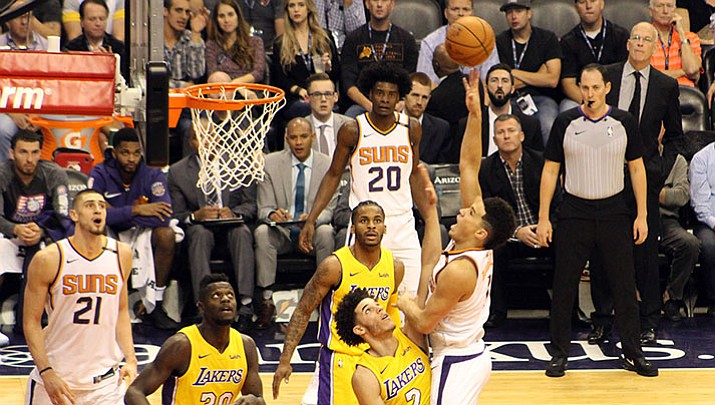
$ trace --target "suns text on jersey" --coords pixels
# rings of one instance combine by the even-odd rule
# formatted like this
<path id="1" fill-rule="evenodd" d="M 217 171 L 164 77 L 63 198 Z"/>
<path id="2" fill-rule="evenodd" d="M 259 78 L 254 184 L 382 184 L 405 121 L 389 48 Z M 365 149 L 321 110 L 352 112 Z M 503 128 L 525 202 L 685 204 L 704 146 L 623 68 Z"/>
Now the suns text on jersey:
<path id="1" fill-rule="evenodd" d="M 239 384 L 243 378 L 244 369 L 228 370 L 212 370 L 205 367 L 201 367 L 199 374 L 196 380 L 192 385 L 195 386 L 204 386 L 213 383 L 230 383 Z"/>
<path id="2" fill-rule="evenodd" d="M 400 390 L 406 386 L 420 374 L 422 374 L 425 370 L 425 366 L 421 358 L 418 358 L 404 369 L 397 377 L 383 381 L 384 386 L 386 391 L 388 400 L 397 396 Z"/>
<path id="3" fill-rule="evenodd" d="M 365 289 L 370 297 L 377 301 L 379 300 L 386 301 L 389 299 L 391 291 L 391 287 L 387 287 L 383 286 L 379 287 L 368 287 L 360 286 L 355 284 L 351 284 L 350 289 L 351 292 L 358 288 L 362 288 Z"/>
<path id="4" fill-rule="evenodd" d="M 387 145 L 383 146 L 359 147 L 359 165 L 369 165 L 373 163 L 395 162 L 396 163 L 407 163 L 411 154 L 410 147 L 405 145 Z"/>
<path id="5" fill-rule="evenodd" d="M 65 295 L 70 295 L 78 293 L 100 293 L 111 294 L 113 295 L 118 293 L 119 281 L 118 275 L 112 274 L 107 275 L 99 274 L 88 274 L 84 275 L 80 274 L 65 274 L 62 278 L 62 293 Z"/>

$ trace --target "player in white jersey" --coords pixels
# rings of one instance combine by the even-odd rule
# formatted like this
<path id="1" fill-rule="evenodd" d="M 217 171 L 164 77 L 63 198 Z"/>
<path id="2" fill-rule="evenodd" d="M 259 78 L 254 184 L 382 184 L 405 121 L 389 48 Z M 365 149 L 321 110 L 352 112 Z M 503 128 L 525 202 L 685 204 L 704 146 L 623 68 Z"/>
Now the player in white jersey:
<path id="1" fill-rule="evenodd" d="M 137 360 L 134 352 L 129 315 L 126 281 L 131 271 L 131 252 L 128 246 L 104 236 L 107 204 L 102 195 L 92 190 L 84 190 L 75 197 L 70 215 L 75 225 L 74 235 L 49 246 L 38 253 L 29 265 L 23 324 L 28 345 L 35 364 L 30 376 L 26 393 L 26 404 L 122 404 L 126 383 L 130 383 L 137 375 Z M 43 309 L 47 311 L 49 324 L 43 331 L 41 324 Z M 119 365 L 123 357 L 126 363 L 120 370 Z"/>
<path id="2" fill-rule="evenodd" d="M 383 242 L 405 266 L 405 275 L 400 288 L 416 293 L 420 272 L 420 247 L 412 212 L 413 200 L 422 214 L 425 208 L 422 179 L 415 170 L 419 162 L 419 147 L 422 131 L 418 121 L 395 111 L 395 105 L 411 90 L 411 82 L 406 71 L 396 65 L 380 62 L 366 68 L 360 73 L 359 86 L 363 94 L 369 94 L 372 110 L 357 117 L 356 121 L 346 122 L 338 132 L 337 144 L 331 166 L 322 181 L 311 210 L 300 236 L 299 247 L 305 252 L 311 252 L 315 222 L 335 192 L 346 165 L 350 163 L 351 177 L 350 206 L 352 210 L 360 201 L 373 200 L 385 208 L 385 221 L 388 231 Z"/>
<path id="3" fill-rule="evenodd" d="M 491 359 L 485 350 L 483 325 L 489 317 L 490 289 L 493 260 L 492 250 L 504 244 L 514 231 L 515 217 L 512 208 L 504 201 L 498 198 L 483 199 L 478 179 L 478 173 L 481 163 L 482 142 L 481 131 L 481 113 L 478 88 L 479 76 L 477 70 L 472 70 L 468 82 L 465 78 L 466 104 L 470 112 L 460 152 L 460 188 L 463 207 L 449 233 L 452 239 L 434 268 L 423 267 L 420 282 L 420 291 L 429 290 L 428 298 L 423 305 L 419 298 L 403 296 L 398 300 L 398 307 L 404 312 L 406 320 L 420 333 L 430 334 L 430 343 L 433 350 L 431 404 L 477 404 L 479 394 L 488 380 L 491 369 Z"/>

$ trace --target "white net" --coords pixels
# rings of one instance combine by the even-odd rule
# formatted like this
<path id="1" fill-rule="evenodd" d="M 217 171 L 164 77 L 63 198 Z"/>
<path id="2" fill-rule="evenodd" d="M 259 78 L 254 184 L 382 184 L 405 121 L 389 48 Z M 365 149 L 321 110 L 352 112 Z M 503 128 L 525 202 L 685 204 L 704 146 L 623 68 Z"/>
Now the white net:
<path id="1" fill-rule="evenodd" d="M 233 84 L 213 84 L 192 90 L 188 93 L 195 98 L 214 101 L 219 100 L 225 102 L 211 108 L 195 108 L 190 104 L 193 126 L 198 142 L 198 155 L 201 163 L 197 185 L 205 194 L 208 204 L 222 206 L 221 191 L 225 189 L 234 190 L 240 187 L 248 187 L 255 181 L 263 180 L 264 173 L 264 161 L 263 150 L 266 136 L 275 113 L 286 104 L 282 92 L 272 87 L 259 88 Z M 246 102 L 242 109 L 236 109 L 238 104 Z M 251 100 L 263 100 L 253 104 Z M 274 98 L 270 101 L 264 100 Z"/>

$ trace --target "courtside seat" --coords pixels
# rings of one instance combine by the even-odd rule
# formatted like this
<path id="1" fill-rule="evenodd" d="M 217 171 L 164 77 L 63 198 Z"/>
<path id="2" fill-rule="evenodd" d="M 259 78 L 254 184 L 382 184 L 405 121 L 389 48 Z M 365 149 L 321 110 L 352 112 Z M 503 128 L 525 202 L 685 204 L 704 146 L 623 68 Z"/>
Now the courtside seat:
<path id="1" fill-rule="evenodd" d="M 276 284 L 276 290 L 285 290 L 290 289 L 303 288 L 313 275 L 317 266 L 315 256 L 306 255 L 301 253 L 296 252 L 279 255 L 277 261 Z"/>
<path id="2" fill-rule="evenodd" d="M 442 13 L 437 3 L 432 0 L 400 0 L 395 3 L 394 11 L 392 14 L 392 22 L 396 25 L 412 33 L 418 43 L 427 35 L 438 28 L 442 25 Z"/>
<path id="3" fill-rule="evenodd" d="M 701 91 L 706 94 L 710 86 L 714 82 L 715 68 L 715 48 L 711 48 L 703 52 L 702 59 L 702 65 L 703 71 L 698 82 L 698 86 Z"/>
<path id="4" fill-rule="evenodd" d="M 682 124 L 683 132 L 694 131 L 703 131 L 708 130 L 711 125 L 708 105 L 704 95 L 699 89 L 687 86 L 679 86 L 680 93 L 679 97 L 680 105 L 680 109 L 682 116 Z"/>
<path id="5" fill-rule="evenodd" d="M 504 13 L 498 10 L 504 1 L 497 0 L 473 0 L 473 14 L 487 21 L 492 26 L 495 36 L 509 28 Z"/>
<path id="6" fill-rule="evenodd" d="M 433 181 L 438 198 L 439 207 L 441 211 L 441 215 L 440 222 L 448 228 L 454 223 L 461 207 L 461 202 L 459 164 L 434 164 L 430 165 L 435 173 Z"/>
<path id="7" fill-rule="evenodd" d="M 581 21 L 575 9 L 573 0 L 552 0 L 545 2 L 532 2 L 532 8 L 533 12 L 532 25 L 544 29 L 554 32 L 559 39 L 571 30 L 576 25 Z"/>
<path id="8" fill-rule="evenodd" d="M 74 197 L 81 191 L 87 189 L 88 175 L 82 172 L 73 169 L 65 168 L 66 173 L 68 178 L 68 204 L 71 208 Z"/>
<path id="9" fill-rule="evenodd" d="M 88 175 L 94 166 L 94 158 L 89 152 L 81 149 L 67 148 L 57 148 L 52 155 L 53 161 L 61 167 L 81 172 Z"/>
<path id="10" fill-rule="evenodd" d="M 650 22 L 651 18 L 649 13 L 647 0 L 607 0 L 603 13 L 606 19 L 624 28 L 629 32 L 634 25 L 639 22 Z"/>

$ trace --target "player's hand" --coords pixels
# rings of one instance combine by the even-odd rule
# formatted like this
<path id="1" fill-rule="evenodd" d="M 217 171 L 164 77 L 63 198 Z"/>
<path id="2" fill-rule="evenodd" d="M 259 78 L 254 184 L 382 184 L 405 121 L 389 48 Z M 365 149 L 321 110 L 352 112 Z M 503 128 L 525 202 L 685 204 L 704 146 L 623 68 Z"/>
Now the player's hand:
<path id="1" fill-rule="evenodd" d="M 289 379 L 292 372 L 292 368 L 289 363 L 285 365 L 282 361 L 276 370 L 274 375 L 272 388 L 274 400 L 278 398 L 281 383 L 283 380 L 287 384 L 289 383 Z"/>
<path id="2" fill-rule="evenodd" d="M 634 222 L 633 227 L 633 238 L 636 245 L 640 245 L 640 244 L 644 243 L 647 238 L 648 234 L 648 227 L 647 223 L 646 218 L 641 216 L 637 216 Z"/>
<path id="3" fill-rule="evenodd" d="M 425 165 L 420 162 L 417 167 L 419 178 L 422 184 L 425 196 L 425 200 L 428 204 L 428 208 L 433 208 L 437 206 L 438 200 L 437 194 L 435 190 L 434 186 L 430 178 L 429 173 Z"/>
<path id="4" fill-rule="evenodd" d="M 537 226 L 536 233 L 538 240 L 539 244 L 544 247 L 548 247 L 552 240 L 553 232 L 552 225 L 549 219 L 543 221 L 539 221 Z"/>
<path id="5" fill-rule="evenodd" d="M 137 376 L 138 373 L 137 368 L 137 362 L 126 362 L 121 368 L 119 378 L 118 385 L 120 385 L 124 379 L 126 383 L 127 388 L 134 380 Z"/>
<path id="6" fill-rule="evenodd" d="M 463 78 L 463 83 L 465 90 L 465 104 L 470 113 L 475 114 L 481 114 L 481 98 L 479 90 L 480 76 L 478 70 L 473 68 L 474 69 L 470 69 L 468 78 Z"/>
<path id="7" fill-rule="evenodd" d="M 313 249 L 312 242 L 315 229 L 315 224 L 311 222 L 306 221 L 300 233 L 298 242 L 298 246 L 301 251 L 305 253 L 310 253 Z"/>
<path id="8" fill-rule="evenodd" d="M 173 211 L 170 204 L 166 202 L 154 202 L 156 203 L 136 204 L 132 206 L 132 214 L 140 216 L 154 216 L 163 221 L 168 218 L 173 214 Z"/>
<path id="9" fill-rule="evenodd" d="M 190 20 L 190 28 L 193 33 L 200 33 L 206 28 L 209 17 L 209 12 L 208 8 L 204 7 L 195 12 L 190 12 L 191 19 Z"/>
<path id="10" fill-rule="evenodd" d="M 249 395 L 243 395 L 234 402 L 233 401 L 232 405 L 265 405 L 265 400 L 261 397 L 256 397 L 256 396 L 252 394 L 247 394 Z"/>
<path id="11" fill-rule="evenodd" d="M 533 248 L 538 248 L 541 246 L 540 241 L 536 233 L 537 225 L 527 225 L 519 228 L 515 235 L 517 239 L 527 246 Z"/>
<path id="12" fill-rule="evenodd" d="M 404 313 L 406 313 L 408 308 L 413 305 L 417 305 L 417 298 L 415 295 L 408 293 L 398 294 L 398 299 L 396 303 L 397 308 Z"/>
<path id="13" fill-rule="evenodd" d="M 58 376 L 56 372 L 52 369 L 51 369 L 43 373 L 41 377 L 43 381 L 44 387 L 53 405 L 76 404 L 75 399 L 70 390 L 66 382 Z"/>

